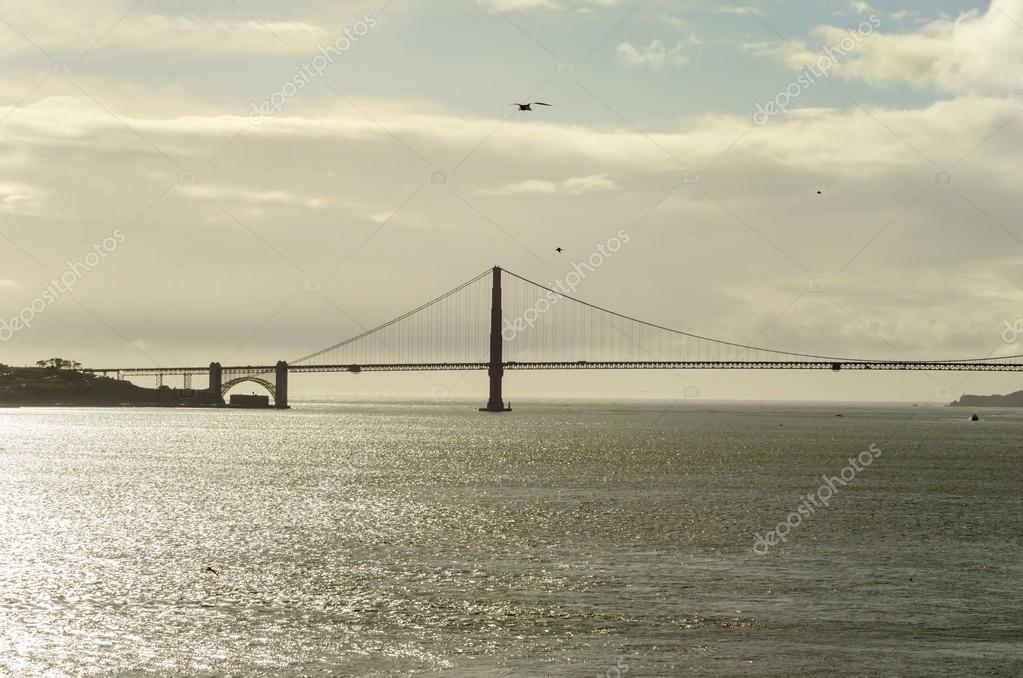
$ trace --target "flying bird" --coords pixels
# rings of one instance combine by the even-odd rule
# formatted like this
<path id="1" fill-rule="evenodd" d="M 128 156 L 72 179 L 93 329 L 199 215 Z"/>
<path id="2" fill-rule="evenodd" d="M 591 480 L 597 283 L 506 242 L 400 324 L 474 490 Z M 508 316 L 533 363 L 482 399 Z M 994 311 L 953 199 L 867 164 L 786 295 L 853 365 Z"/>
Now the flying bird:
<path id="1" fill-rule="evenodd" d="M 563 248 L 559 247 L 557 247 L 556 250 L 556 252 L 561 253 L 563 252 Z"/>
<path id="2" fill-rule="evenodd" d="M 526 104 L 518 103 L 511 104 L 509 105 L 518 106 L 518 111 L 532 111 L 532 105 L 540 105 L 549 107 L 553 105 L 547 103 L 541 102 L 532 102 L 530 103 L 524 103 Z"/>
<path id="3" fill-rule="evenodd" d="M 205 570 L 205 573 L 211 573 L 217 576 L 219 576 L 219 572 L 212 567 L 207 566 Z"/>

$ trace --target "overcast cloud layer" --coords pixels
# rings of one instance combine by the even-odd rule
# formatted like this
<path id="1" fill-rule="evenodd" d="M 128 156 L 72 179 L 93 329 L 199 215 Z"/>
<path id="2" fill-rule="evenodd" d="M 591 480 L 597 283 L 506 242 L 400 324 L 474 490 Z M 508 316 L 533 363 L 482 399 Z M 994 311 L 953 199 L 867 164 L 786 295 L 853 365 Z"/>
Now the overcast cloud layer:
<path id="1" fill-rule="evenodd" d="M 889 10 L 862 2 L 554 0 L 344 2 L 92 2 L 43 2 L 0 2 L 0 145 L 0 317 L 10 318 L 40 295 L 50 281 L 119 228 L 126 240 L 0 349 L 0 363 L 23 364 L 56 354 L 94 365 L 266 363 L 311 352 L 387 320 L 497 264 L 537 280 L 554 281 L 621 228 L 633 234 L 628 248 L 583 283 L 578 296 L 658 323 L 732 341 L 794 351 L 890 358 L 952 358 L 1023 353 L 1023 341 L 1006 343 L 1004 330 L 1023 316 L 1023 236 L 1017 191 L 1023 180 L 1023 0 L 986 3 L 900 2 Z M 938 385 L 955 393 L 1020 389 L 1012 376 L 663 373 L 659 374 L 516 375 L 505 381 L 509 394 L 611 394 L 675 398 L 695 384 L 704 398 L 843 398 L 931 400 Z M 304 392 L 420 393 L 460 375 L 303 379 Z M 556 105 L 532 114 L 516 114 L 507 103 L 539 99 Z M 482 375 L 459 380 L 454 396 L 481 396 Z"/>

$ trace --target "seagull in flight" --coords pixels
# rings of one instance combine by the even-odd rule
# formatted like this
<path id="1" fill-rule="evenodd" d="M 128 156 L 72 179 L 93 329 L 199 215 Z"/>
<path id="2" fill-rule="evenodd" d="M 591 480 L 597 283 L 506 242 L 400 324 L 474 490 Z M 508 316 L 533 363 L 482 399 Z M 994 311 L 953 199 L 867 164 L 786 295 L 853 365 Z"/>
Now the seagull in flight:
<path id="1" fill-rule="evenodd" d="M 532 111 L 532 105 L 540 105 L 549 107 L 553 105 L 547 103 L 541 102 L 532 102 L 530 103 L 524 103 L 526 104 L 518 103 L 511 104 L 509 105 L 518 106 L 518 111 Z"/>

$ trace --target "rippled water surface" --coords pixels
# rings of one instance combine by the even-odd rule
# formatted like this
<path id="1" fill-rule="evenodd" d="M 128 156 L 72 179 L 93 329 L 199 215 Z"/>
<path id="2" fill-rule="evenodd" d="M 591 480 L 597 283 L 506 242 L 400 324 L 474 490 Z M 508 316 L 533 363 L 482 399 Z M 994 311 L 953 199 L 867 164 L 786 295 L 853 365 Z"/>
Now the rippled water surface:
<path id="1" fill-rule="evenodd" d="M 1023 500 L 1023 412 L 988 410 L 973 424 L 964 410 L 897 406 L 718 404 L 538 404 L 507 415 L 479 415 L 469 403 L 299 403 L 292 412 L 50 409 L 0 410 L 0 675 L 275 674 L 366 676 L 586 676 L 999 675 L 1023 675 Z M 872 443 L 883 453 L 764 557 L 752 552 L 756 536 L 774 528 L 812 491 Z"/>

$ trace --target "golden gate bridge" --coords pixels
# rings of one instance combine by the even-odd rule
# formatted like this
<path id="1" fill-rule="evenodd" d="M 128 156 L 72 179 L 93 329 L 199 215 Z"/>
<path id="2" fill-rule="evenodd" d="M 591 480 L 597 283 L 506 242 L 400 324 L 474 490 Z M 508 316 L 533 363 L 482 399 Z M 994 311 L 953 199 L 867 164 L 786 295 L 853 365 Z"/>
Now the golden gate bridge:
<path id="1" fill-rule="evenodd" d="M 927 371 L 1023 371 L 1023 356 L 914 361 L 845 358 L 769 349 L 710 338 L 640 320 L 578 299 L 554 287 L 545 286 L 496 266 L 419 307 L 384 324 L 306 356 L 270 365 L 225 366 L 215 362 L 203 367 L 89 368 L 82 371 L 118 377 L 155 376 L 161 386 L 165 377 L 183 377 L 185 388 L 190 390 L 193 376 L 208 377 L 208 390 L 221 399 L 232 387 L 249 381 L 267 388 L 278 409 L 289 407 L 288 378 L 291 373 L 434 371 L 488 371 L 490 396 L 483 412 L 508 412 L 502 394 L 504 372 L 511 370 L 649 369 L 735 369 Z"/>

